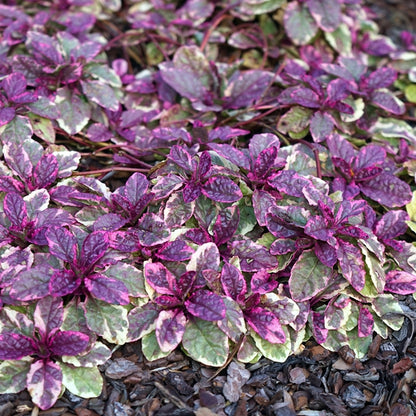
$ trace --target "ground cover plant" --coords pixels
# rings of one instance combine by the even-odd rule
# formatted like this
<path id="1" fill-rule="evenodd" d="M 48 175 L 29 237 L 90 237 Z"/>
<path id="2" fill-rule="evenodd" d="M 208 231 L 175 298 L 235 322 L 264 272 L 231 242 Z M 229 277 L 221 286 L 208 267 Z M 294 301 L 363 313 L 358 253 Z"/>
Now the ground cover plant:
<path id="1" fill-rule="evenodd" d="M 254 363 L 263 356 L 282 363 L 311 337 L 333 352 L 348 344 L 359 359 L 364 357 L 375 333 L 384 338 L 402 326 L 403 316 L 397 295 L 416 296 L 416 230 L 415 163 L 416 39 L 405 31 L 397 42 L 380 34 L 370 12 L 357 0 L 316 0 L 298 1 L 242 0 L 234 3 L 203 0 L 173 1 L 29 0 L 4 2 L 0 7 L 1 42 L 0 85 L 0 202 L 0 393 L 15 393 L 27 388 L 35 405 L 44 410 L 52 407 L 64 390 L 85 398 L 98 396 L 103 385 L 98 366 L 108 361 L 115 347 L 139 340 L 148 361 L 166 356 L 177 348 L 206 366 L 223 367 L 231 356 L 243 363 Z"/>

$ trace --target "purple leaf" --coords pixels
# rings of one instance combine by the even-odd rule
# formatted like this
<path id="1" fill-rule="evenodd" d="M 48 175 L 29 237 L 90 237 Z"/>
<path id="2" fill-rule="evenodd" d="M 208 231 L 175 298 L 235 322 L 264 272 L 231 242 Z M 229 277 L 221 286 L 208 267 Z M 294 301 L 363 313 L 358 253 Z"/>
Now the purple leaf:
<path id="1" fill-rule="evenodd" d="M 224 209 L 219 212 L 215 223 L 213 229 L 213 231 L 215 242 L 218 246 L 227 242 L 231 239 L 237 229 L 239 224 L 240 216 L 239 211 L 237 205 L 232 207 L 228 207 Z"/>
<path id="2" fill-rule="evenodd" d="M 312 15 L 321 29 L 328 32 L 332 32 L 338 27 L 341 22 L 342 17 L 341 10 L 341 5 L 339 0 L 308 0 L 307 5 Z"/>
<path id="3" fill-rule="evenodd" d="M 259 307 L 254 307 L 244 313 L 246 319 L 248 323 L 253 329 L 257 333 L 264 339 L 270 342 L 270 343 L 279 344 L 285 343 L 286 339 L 286 336 L 277 317 L 271 312 L 263 308 Z"/>
<path id="4" fill-rule="evenodd" d="M 51 338 L 48 343 L 49 350 L 55 355 L 60 356 L 66 355 L 67 356 L 74 356 L 79 354 L 86 350 L 89 344 L 89 336 L 85 334 L 79 332 L 73 331 L 57 331 Z"/>
<path id="5" fill-rule="evenodd" d="M 328 101 L 329 104 L 337 102 L 342 100 L 348 97 L 350 93 L 350 83 L 342 79 L 337 79 L 330 81 L 327 87 L 327 91 Z"/>
<path id="6" fill-rule="evenodd" d="M 59 166 L 58 162 L 56 158 L 53 154 L 44 154 L 39 161 L 35 167 L 33 174 L 33 183 L 35 188 L 45 188 L 52 184 L 56 180 L 58 173 Z"/>
<path id="7" fill-rule="evenodd" d="M 236 109 L 250 106 L 263 95 L 273 78 L 273 73 L 260 70 L 251 70 L 242 73 L 239 71 L 234 72 L 225 91 L 224 90 L 225 103 L 224 107 L 230 109 Z"/>
<path id="8" fill-rule="evenodd" d="M 383 67 L 378 69 L 370 74 L 366 79 L 364 83 L 365 88 L 370 89 L 368 90 L 373 91 L 380 88 L 384 88 L 388 87 L 393 84 L 397 77 L 397 71 L 392 68 L 387 67 Z"/>
<path id="9" fill-rule="evenodd" d="M 123 189 L 123 194 L 128 200 L 132 206 L 136 206 L 147 190 L 149 185 L 149 181 L 147 179 L 145 175 L 136 172 L 128 179 Z"/>
<path id="10" fill-rule="evenodd" d="M 274 290 L 278 286 L 278 282 L 275 280 L 270 280 L 271 276 L 266 270 L 260 270 L 253 274 L 251 281 L 251 291 L 254 293 L 265 294 L 270 292 Z"/>
<path id="11" fill-rule="evenodd" d="M 76 276 L 72 270 L 57 270 L 52 276 L 49 282 L 49 292 L 52 296 L 57 297 L 61 297 L 75 292 L 77 288 L 81 285 L 82 279 Z"/>
<path id="12" fill-rule="evenodd" d="M 155 214 L 151 213 L 145 213 L 139 221 L 136 229 L 135 229 L 141 244 L 146 247 L 150 247 L 164 243 L 168 241 L 170 237 L 170 232 L 164 221 L 160 217 Z"/>
<path id="13" fill-rule="evenodd" d="M 323 217 L 318 216 L 314 216 L 309 219 L 306 225 L 304 230 L 306 234 L 318 240 L 327 241 L 331 245 L 336 245 L 336 241 L 334 238 L 334 230 L 328 227 L 327 223 Z"/>
<path id="14" fill-rule="evenodd" d="M 211 167 L 211 157 L 209 153 L 210 152 L 205 151 L 203 152 L 202 152 L 199 158 L 199 163 L 198 167 L 199 173 L 199 177 L 203 177 L 206 176 L 209 171 Z"/>
<path id="15" fill-rule="evenodd" d="M 43 60 L 49 65 L 57 66 L 64 63 L 63 57 L 60 52 L 60 49 L 56 40 L 40 32 L 30 31 L 27 34 L 27 42 L 28 46 L 34 49 L 37 56 L 40 56 L 42 61 Z"/>
<path id="16" fill-rule="evenodd" d="M 0 360 L 19 360 L 24 357 L 29 356 L 38 352 L 37 344 L 30 338 L 22 334 L 18 333 L 13 333 L 5 332 L 0 335 Z"/>
<path id="17" fill-rule="evenodd" d="M 341 271 L 344 278 L 349 281 L 352 286 L 355 290 L 360 291 L 364 288 L 365 282 L 365 276 L 366 274 L 363 261 L 362 256 L 360 249 L 356 247 L 352 244 L 348 242 L 344 241 L 340 243 L 337 249 L 337 255 Z"/>
<path id="18" fill-rule="evenodd" d="M 325 317 L 323 313 L 316 312 L 312 312 L 311 316 L 312 324 L 312 330 L 315 340 L 320 344 L 324 343 L 326 341 L 328 334 L 328 329 L 325 328 Z"/>
<path id="19" fill-rule="evenodd" d="M 90 293 L 92 295 L 96 298 L 108 303 L 113 304 L 122 305 L 126 305 L 130 303 L 129 297 L 128 290 L 125 285 L 121 281 L 107 277 L 103 275 L 99 274 L 93 274 L 84 279 L 84 284 Z"/>
<path id="20" fill-rule="evenodd" d="M 334 157 L 339 158 L 343 160 L 347 163 L 351 163 L 351 162 L 354 157 L 356 152 L 355 152 L 354 148 L 351 143 L 350 143 L 345 139 L 337 133 L 333 133 L 327 138 L 326 142 L 330 151 L 331 157 L 334 158 Z"/>
<path id="21" fill-rule="evenodd" d="M 164 310 L 160 312 L 156 322 L 156 336 L 160 349 L 165 352 L 171 351 L 177 347 L 181 341 L 184 333 L 187 320 L 183 312 L 177 308 L 173 310 Z"/>
<path id="22" fill-rule="evenodd" d="M 207 290 L 199 290 L 193 293 L 185 302 L 185 305 L 188 311 L 193 315 L 207 321 L 215 321 L 220 320 L 224 318 L 226 310 L 224 302 L 220 296 Z"/>
<path id="23" fill-rule="evenodd" d="M 379 238 L 386 239 L 391 239 L 399 236 L 405 233 L 408 227 L 406 223 L 409 219 L 407 212 L 403 211 L 395 211 L 391 210 L 384 214 L 378 221 L 375 226 L 374 232 Z"/>
<path id="24" fill-rule="evenodd" d="M 22 230 L 26 226 L 27 222 L 27 212 L 26 205 L 22 197 L 18 194 L 13 192 L 14 193 L 7 193 L 5 197 L 4 196 L 3 207 L 4 213 L 10 221 L 15 228 Z"/>
<path id="25" fill-rule="evenodd" d="M 16 112 L 14 107 L 3 107 L 5 108 L 0 108 L 0 127 L 5 125 L 7 124 L 15 118 Z"/>
<path id="26" fill-rule="evenodd" d="M 260 226 L 266 226 L 267 224 L 266 216 L 270 209 L 274 206 L 276 202 L 276 198 L 275 198 L 268 192 L 261 190 L 255 189 L 252 198 L 252 202 L 255 214 L 257 221 Z"/>
<path id="27" fill-rule="evenodd" d="M 249 153 L 252 161 L 255 161 L 262 151 L 266 149 L 275 146 L 278 150 L 280 147 L 280 143 L 278 138 L 276 135 L 269 133 L 264 133 L 260 134 L 256 134 L 250 139 L 249 146 Z"/>
<path id="28" fill-rule="evenodd" d="M 86 237 L 82 245 L 79 262 L 81 267 L 89 267 L 95 264 L 101 258 L 105 255 L 109 247 L 109 241 L 107 232 L 103 231 L 94 231 Z"/>
<path id="29" fill-rule="evenodd" d="M 116 231 L 122 227 L 127 223 L 126 219 L 119 215 L 114 213 L 108 213 L 110 214 L 105 214 L 101 216 L 94 222 L 93 226 L 93 230 L 96 231 L 100 230 L 103 231 Z"/>
<path id="30" fill-rule="evenodd" d="M 63 309 L 63 302 L 61 298 L 55 298 L 48 296 L 37 302 L 34 314 L 35 327 L 43 334 L 47 334 L 52 332 L 58 328 L 62 325 L 64 312 Z"/>
<path id="31" fill-rule="evenodd" d="M 23 74 L 19 72 L 14 72 L 6 77 L 2 80 L 1 85 L 9 99 L 13 100 L 13 98 L 18 96 L 24 93 L 27 85 L 26 80 Z"/>
<path id="32" fill-rule="evenodd" d="M 13 282 L 13 284 L 10 290 L 10 296 L 14 299 L 25 301 L 29 301 L 37 299 L 40 299 L 49 295 L 49 281 L 54 272 L 50 265 L 39 265 L 35 268 L 33 268 L 20 272 Z"/>
<path id="33" fill-rule="evenodd" d="M 389 91 L 385 90 L 377 90 L 371 94 L 371 103 L 377 106 L 390 113 L 397 115 L 401 115 L 405 113 L 406 109 L 405 104 L 396 97 Z"/>
<path id="34" fill-rule="evenodd" d="M 228 144 L 224 143 L 209 143 L 209 147 L 221 156 L 228 160 L 237 166 L 240 166 L 248 170 L 250 166 L 249 161 L 246 155 L 240 150 Z"/>
<path id="35" fill-rule="evenodd" d="M 19 181 L 9 176 L 0 176 L 0 191 L 6 192 L 7 193 L 12 192 L 19 193 L 23 192 L 24 188 L 24 185 Z"/>
<path id="36" fill-rule="evenodd" d="M 61 369 L 58 364 L 46 359 L 37 361 L 31 364 L 30 370 L 27 376 L 27 388 L 32 398 L 32 400 L 40 409 L 45 410 L 51 408 L 58 399 L 62 389 L 62 378 L 63 378 Z"/>
<path id="37" fill-rule="evenodd" d="M 76 240 L 72 233 L 65 228 L 51 227 L 46 232 L 46 237 L 51 254 L 55 255 L 60 259 L 72 264 L 76 262 L 77 250 Z"/>
<path id="38" fill-rule="evenodd" d="M 281 192 L 291 196 L 300 197 L 304 197 L 303 190 L 304 187 L 311 187 L 312 183 L 307 179 L 296 172 L 292 170 L 283 170 L 270 177 L 268 180 L 269 185 Z"/>
<path id="39" fill-rule="evenodd" d="M 253 172 L 254 172 L 256 178 L 263 179 L 267 177 L 270 171 L 274 166 L 278 151 L 278 149 L 276 146 L 272 146 L 261 151 L 255 160 Z"/>
<path id="40" fill-rule="evenodd" d="M 237 201 L 241 199 L 243 195 L 240 189 L 230 178 L 223 176 L 216 176 L 210 178 L 204 185 L 202 189 L 202 193 L 209 198 L 215 201 L 219 202 L 228 203 L 232 203 Z"/>
<path id="41" fill-rule="evenodd" d="M 270 253 L 273 255 L 282 255 L 296 251 L 297 248 L 296 241 L 285 238 L 280 238 L 282 239 L 277 239 L 271 244 L 270 249 Z"/>
<path id="42" fill-rule="evenodd" d="M 402 295 L 408 295 L 416 293 L 416 275 L 403 271 L 393 270 L 387 273 L 386 278 L 385 291 L 386 291 Z"/>
<path id="43" fill-rule="evenodd" d="M 384 172 L 379 175 L 365 182 L 360 183 L 361 192 L 368 197 L 390 208 L 403 206 L 411 201 L 412 193 L 410 187 L 407 183 L 392 175 L 386 172 Z"/>
<path id="44" fill-rule="evenodd" d="M 159 263 L 146 263 L 144 269 L 144 273 L 147 283 L 159 294 L 172 295 L 176 295 L 176 278 L 163 264 Z"/>
<path id="45" fill-rule="evenodd" d="M 312 90 L 308 88 L 304 87 L 298 87 L 296 90 L 292 91 L 291 96 L 293 102 L 307 108 L 320 108 L 320 97 Z"/>
<path id="46" fill-rule="evenodd" d="M 183 190 L 183 199 L 185 203 L 189 203 L 193 201 L 199 197 L 201 195 L 202 191 L 202 187 L 200 183 L 198 182 L 193 181 L 189 181 L 185 186 Z"/>
<path id="47" fill-rule="evenodd" d="M 358 336 L 361 337 L 366 337 L 372 335 L 374 323 L 374 319 L 373 316 L 370 311 L 366 308 L 362 307 L 360 310 L 358 320 Z"/>
<path id="48" fill-rule="evenodd" d="M 245 272 L 255 272 L 264 269 L 274 269 L 277 265 L 277 260 L 275 256 L 271 255 L 266 247 L 255 243 L 250 240 L 240 240 L 236 241 L 233 241 L 230 248 L 232 255 L 239 256 L 240 262 L 241 270 Z"/>
<path id="49" fill-rule="evenodd" d="M 310 123 L 310 131 L 313 138 L 315 142 L 321 142 L 325 140 L 332 133 L 334 126 L 334 120 L 330 115 L 326 113 L 322 113 L 321 111 L 316 111 L 312 117 Z"/>
<path id="50" fill-rule="evenodd" d="M 375 145 L 368 145 L 361 148 L 357 155 L 354 161 L 354 169 L 357 170 L 373 167 L 376 165 L 381 165 L 385 162 L 386 158 L 386 152 L 381 146 Z"/>
<path id="51" fill-rule="evenodd" d="M 232 299 L 237 302 L 242 302 L 247 291 L 247 287 L 245 279 L 241 272 L 238 268 L 233 265 L 225 262 L 221 272 L 221 281 L 222 287 L 226 295 Z"/>
<path id="52" fill-rule="evenodd" d="M 6 143 L 3 150 L 4 152 L 4 157 L 9 167 L 24 181 L 28 181 L 32 175 L 32 169 L 33 171 L 32 162 L 30 156 L 26 150 L 27 148 L 19 144 L 15 143 Z"/>
<path id="53" fill-rule="evenodd" d="M 163 260 L 170 261 L 184 261 L 189 259 L 194 251 L 191 247 L 190 247 L 182 240 L 173 240 L 175 241 L 165 243 L 155 254 L 158 257 Z"/>

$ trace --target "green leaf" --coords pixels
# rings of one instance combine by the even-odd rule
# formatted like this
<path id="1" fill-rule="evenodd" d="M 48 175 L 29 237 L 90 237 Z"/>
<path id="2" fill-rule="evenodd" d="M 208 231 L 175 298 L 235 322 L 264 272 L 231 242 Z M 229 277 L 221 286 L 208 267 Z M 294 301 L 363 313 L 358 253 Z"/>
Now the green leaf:
<path id="1" fill-rule="evenodd" d="M 11 360 L 3 361 L 0 365 L 0 394 L 7 394 L 18 393 L 26 388 L 26 378 L 29 371 L 32 358 L 26 358 L 28 359 L 16 360 Z"/>
<path id="2" fill-rule="evenodd" d="M 101 336 L 108 342 L 120 345 L 124 344 L 127 340 L 128 326 L 128 321 L 127 316 L 128 310 L 126 307 L 119 305 L 112 305 L 97 299 L 88 298 L 83 305 L 88 326 L 90 330 Z"/>
<path id="3" fill-rule="evenodd" d="M 411 84 L 407 86 L 404 91 L 406 99 L 410 102 L 412 103 L 416 103 L 416 84 Z"/>
<path id="4" fill-rule="evenodd" d="M 147 360 L 152 361 L 158 359 L 163 358 L 170 354 L 170 351 L 164 352 L 161 350 L 156 338 L 155 331 L 153 331 L 143 336 L 141 340 L 142 346 L 142 351 Z"/>
<path id="5" fill-rule="evenodd" d="M 237 356 L 238 361 L 245 363 L 254 363 L 258 361 L 262 356 L 261 352 L 260 352 L 254 344 L 254 342 L 251 336 L 246 336 L 243 341 L 238 351 Z"/>
<path id="6" fill-rule="evenodd" d="M 304 45 L 311 41 L 318 31 L 318 27 L 305 3 L 292 2 L 287 5 L 284 17 L 284 26 L 287 34 L 296 45 Z"/>
<path id="7" fill-rule="evenodd" d="M 328 331 L 328 335 L 326 340 L 324 343 L 320 344 L 325 348 L 331 351 L 336 352 L 343 346 L 348 344 L 348 337 L 346 331 L 342 329 L 337 329 L 339 330 L 332 330 Z"/>
<path id="8" fill-rule="evenodd" d="M 103 65 L 95 63 L 89 63 L 84 67 L 84 71 L 89 73 L 92 77 L 115 88 L 120 88 L 122 85 L 121 81 L 119 77 L 112 68 L 108 67 L 107 65 Z"/>
<path id="9" fill-rule="evenodd" d="M 385 273 L 381 263 L 373 254 L 371 254 L 362 244 L 361 249 L 362 253 L 363 251 L 365 264 L 368 270 L 366 278 L 366 283 L 364 289 L 360 293 L 368 297 L 375 297 L 379 294 L 383 293 L 386 280 Z M 372 284 L 370 287 L 368 280 L 369 276 Z M 372 287 L 375 290 L 371 290 Z"/>
<path id="10" fill-rule="evenodd" d="M 55 130 L 53 124 L 51 120 L 37 115 L 33 113 L 29 113 L 28 116 L 30 119 L 31 124 L 34 134 L 40 138 L 48 143 L 55 143 L 55 136 L 56 138 Z"/>
<path id="11" fill-rule="evenodd" d="M 337 29 L 332 32 L 324 32 L 324 35 L 331 47 L 342 55 L 347 56 L 351 55 L 352 45 L 351 30 L 345 23 L 341 23 Z"/>
<path id="12" fill-rule="evenodd" d="M 310 121 L 313 111 L 307 108 L 298 106 L 294 106 L 286 113 L 280 118 L 278 122 L 277 129 L 281 132 L 285 134 L 289 132 L 296 133 L 300 133 L 304 131 L 309 125 Z"/>
<path id="13" fill-rule="evenodd" d="M 403 316 L 403 312 L 397 299 L 393 295 L 387 294 L 383 294 L 376 297 L 373 301 L 371 306 L 375 313 L 381 318 L 384 323 L 394 330 L 398 330 L 402 327 L 404 318 Z"/>
<path id="14" fill-rule="evenodd" d="M 23 116 L 17 115 L 13 120 L 4 126 L 0 127 L 0 131 L 2 142 L 23 143 L 26 139 L 31 139 L 33 132 L 31 124 L 29 118 Z"/>
<path id="15" fill-rule="evenodd" d="M 341 113 L 340 114 L 341 119 L 342 121 L 350 123 L 356 121 L 360 118 L 361 118 L 364 113 L 365 104 L 363 99 L 361 97 L 354 100 L 350 97 L 345 98 L 343 102 L 351 106 L 353 110 L 353 114 Z"/>
<path id="16" fill-rule="evenodd" d="M 128 338 L 129 341 L 135 341 L 154 331 L 155 329 L 156 320 L 159 314 L 159 310 L 152 307 L 148 307 L 144 306 L 139 306 L 131 310 L 128 316 L 129 323 Z"/>
<path id="17" fill-rule="evenodd" d="M 282 344 L 273 344 L 262 338 L 258 335 L 252 331 L 251 335 L 254 340 L 256 346 L 263 355 L 265 357 L 273 361 L 278 362 L 283 362 L 295 351 L 292 351 L 292 345 L 291 341 L 290 334 L 287 328 L 283 326 L 282 328 L 285 333 L 286 337 L 286 342 Z"/>
<path id="18" fill-rule="evenodd" d="M 69 88 L 64 87 L 57 90 L 57 94 L 55 100 L 57 107 L 60 112 L 60 116 L 57 120 L 59 125 L 67 134 L 74 135 L 80 132 L 89 122 L 91 114 L 91 109 L 89 103 L 84 98 L 77 94 L 72 92 Z"/>
<path id="19" fill-rule="evenodd" d="M 82 90 L 86 97 L 88 98 L 93 102 L 103 107 L 112 111 L 117 111 L 119 107 L 119 102 L 112 87 L 99 81 L 81 81 Z"/>
<path id="20" fill-rule="evenodd" d="M 332 274 L 332 269 L 320 262 L 312 250 L 308 250 L 303 252 L 293 266 L 291 276 L 289 280 L 289 287 L 293 300 L 298 301 L 302 301 L 310 299 L 321 291 L 325 289 L 329 282 Z"/>
<path id="21" fill-rule="evenodd" d="M 348 320 L 351 313 L 352 307 L 351 301 L 343 308 L 337 307 L 334 303 L 330 303 L 327 307 L 325 311 L 325 328 L 331 330 L 336 330 L 343 327 Z M 346 296 L 340 295 L 341 298 Z"/>
<path id="22" fill-rule="evenodd" d="M 357 359 L 363 359 L 367 353 L 370 346 L 373 338 L 372 336 L 362 337 L 358 337 L 358 330 L 359 329 L 355 328 L 351 331 L 347 332 L 348 342 L 349 347 L 353 350 Z"/>
<path id="23" fill-rule="evenodd" d="M 246 327 L 243 313 L 237 302 L 227 297 L 222 297 L 226 308 L 226 315 L 224 319 L 218 321 L 218 326 L 229 338 L 235 342 L 237 342 L 242 334 L 246 332 Z"/>
<path id="24" fill-rule="evenodd" d="M 97 367 L 92 367 L 88 368 L 84 367 L 77 367 L 59 362 L 63 376 L 63 385 L 72 393 L 83 398 L 91 398 L 98 397 L 101 393 L 103 386 L 103 379 Z"/>
<path id="25" fill-rule="evenodd" d="M 70 364 L 76 367 L 93 367 L 104 364 L 112 355 L 111 350 L 107 346 L 100 342 L 96 342 L 90 350 L 86 354 L 75 356 L 62 356 L 61 358 L 64 363 Z"/>
<path id="26" fill-rule="evenodd" d="M 225 364 L 228 357 L 229 348 L 227 335 L 219 329 L 215 323 L 196 318 L 188 322 L 182 341 L 182 345 L 186 352 L 194 359 L 206 365 L 210 365 L 216 367 L 220 367 Z"/>
<path id="27" fill-rule="evenodd" d="M 245 235 L 254 229 L 257 224 L 257 221 L 255 216 L 253 207 L 246 204 L 245 198 L 242 198 L 237 204 L 240 214 L 240 220 L 236 231 L 235 232 L 236 235 Z"/>
<path id="28" fill-rule="evenodd" d="M 145 287 L 143 273 L 142 271 L 126 263 L 119 262 L 114 265 L 109 266 L 109 267 L 103 274 L 110 278 L 118 280 L 122 282 L 127 288 L 130 296 L 135 297 L 148 297 Z"/>
<path id="29" fill-rule="evenodd" d="M 414 191 L 412 197 L 412 199 L 410 203 L 406 205 L 406 210 L 408 214 L 411 221 L 416 221 L 416 191 Z"/>
<path id="30" fill-rule="evenodd" d="M 413 142 L 416 141 L 416 135 L 414 130 L 406 121 L 393 118 L 379 118 L 375 124 L 370 128 L 369 132 L 377 135 L 381 135 L 381 137 L 390 138 L 399 138 L 404 137 L 408 139 Z"/>

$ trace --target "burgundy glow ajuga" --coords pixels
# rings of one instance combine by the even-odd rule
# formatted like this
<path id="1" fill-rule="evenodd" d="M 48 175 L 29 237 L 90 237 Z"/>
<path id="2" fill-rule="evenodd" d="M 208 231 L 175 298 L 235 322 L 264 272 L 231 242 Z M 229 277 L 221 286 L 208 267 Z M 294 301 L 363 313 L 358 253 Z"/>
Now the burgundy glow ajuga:
<path id="1" fill-rule="evenodd" d="M 135 2 L 94 2 L 90 0 L 37 2 L 21 0 L 0 6 L 0 27 L 3 34 L 0 51 L 0 136 L 1 142 L 0 183 L 0 393 L 15 393 L 27 388 L 39 409 L 50 409 L 65 389 L 84 398 L 99 396 L 103 382 L 98 367 L 111 357 L 110 344 L 121 345 L 139 340 L 145 357 L 154 361 L 181 347 L 191 358 L 210 366 L 222 367 L 237 344 L 236 359 L 248 364 L 263 356 L 281 363 L 311 336 L 330 351 L 349 344 L 359 359 L 365 355 L 374 332 L 384 337 L 402 326 L 400 295 L 416 295 L 416 271 L 414 239 L 416 212 L 414 189 L 416 132 L 411 124 L 416 100 L 416 42 L 407 31 L 396 41 L 381 34 L 360 1 L 326 0 L 287 1 L 243 0 L 232 6 L 206 0 L 188 0 L 175 9 L 169 1 L 149 1 L 145 11 Z M 117 26 L 110 22 L 117 15 Z"/>

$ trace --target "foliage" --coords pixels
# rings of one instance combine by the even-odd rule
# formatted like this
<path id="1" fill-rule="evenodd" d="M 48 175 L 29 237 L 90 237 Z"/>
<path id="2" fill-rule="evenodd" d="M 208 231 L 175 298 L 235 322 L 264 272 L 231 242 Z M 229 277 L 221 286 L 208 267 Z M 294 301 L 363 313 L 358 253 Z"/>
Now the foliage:
<path id="1" fill-rule="evenodd" d="M 84 398 L 98 396 L 103 383 L 97 366 L 109 359 L 112 346 L 140 340 L 144 354 L 150 361 L 167 355 L 177 347 L 205 365 L 221 367 L 233 352 L 241 362 L 253 362 L 262 357 L 282 362 L 310 337 L 332 351 L 348 344 L 360 359 L 365 355 L 374 333 L 385 337 L 402 326 L 401 296 L 416 294 L 415 202 L 416 142 L 415 120 L 416 40 L 407 32 L 395 41 L 382 35 L 360 1 L 307 0 L 299 1 L 242 0 L 234 4 L 204 0 L 139 2 L 135 1 L 63 0 L 38 2 L 19 0 L 0 5 L 1 44 L 0 83 L 0 393 L 15 393 L 27 388 L 38 408 L 49 409 L 65 389 Z"/>

